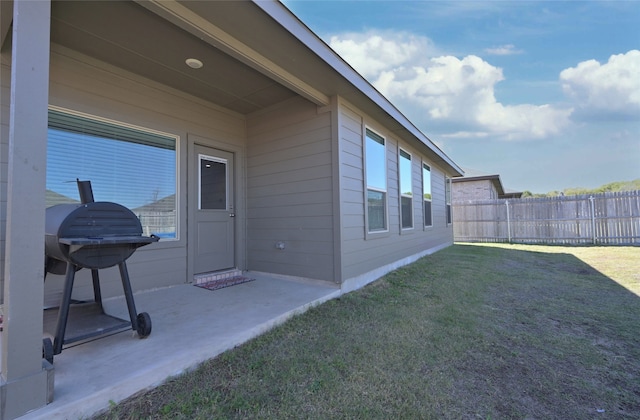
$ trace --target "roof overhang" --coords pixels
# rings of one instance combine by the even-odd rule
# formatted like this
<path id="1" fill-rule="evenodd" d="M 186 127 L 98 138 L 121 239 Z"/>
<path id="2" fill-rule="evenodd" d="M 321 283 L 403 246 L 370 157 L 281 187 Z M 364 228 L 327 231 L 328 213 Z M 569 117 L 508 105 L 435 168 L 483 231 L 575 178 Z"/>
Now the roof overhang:
<path id="1" fill-rule="evenodd" d="M 330 98 L 325 94 L 299 78 L 254 49 L 236 39 L 227 32 L 214 24 L 209 18 L 209 13 L 213 14 L 212 9 L 204 7 L 200 14 L 188 7 L 176 1 L 158 0 L 134 0 L 139 4 L 177 26 L 241 62 L 245 64 L 318 105 L 325 106 L 330 103 Z M 197 4 L 191 6 L 198 10 Z M 204 12 L 209 12 L 205 16 Z"/>
<path id="2" fill-rule="evenodd" d="M 399 138 L 416 146 L 435 164 L 443 168 L 450 177 L 462 176 L 465 172 L 456 164 L 390 102 L 278 0 L 225 1 L 142 0 L 126 1 L 65 1 L 53 0 L 51 42 L 215 103 L 240 114 L 247 115 L 298 95 L 319 106 L 327 106 L 336 95 L 362 110 Z M 1 1 L 1 35 L 4 41 L 10 30 L 12 1 Z M 194 55 L 205 63 L 202 69 L 193 71 L 185 66 L 185 59 Z"/>

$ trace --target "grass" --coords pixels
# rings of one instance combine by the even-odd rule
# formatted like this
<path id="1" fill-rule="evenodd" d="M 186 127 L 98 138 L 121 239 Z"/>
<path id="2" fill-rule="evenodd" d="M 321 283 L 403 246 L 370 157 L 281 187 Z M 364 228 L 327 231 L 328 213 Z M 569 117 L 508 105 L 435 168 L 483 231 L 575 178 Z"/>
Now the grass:
<path id="1" fill-rule="evenodd" d="M 324 304 L 239 347 L 203 364 L 194 371 L 167 381 L 164 385 L 114 406 L 99 418 L 218 419 L 253 418 L 276 419 L 399 418 L 476 419 L 615 419 L 640 418 L 640 247 L 561 247 L 458 244 L 391 273 L 367 287 Z"/>

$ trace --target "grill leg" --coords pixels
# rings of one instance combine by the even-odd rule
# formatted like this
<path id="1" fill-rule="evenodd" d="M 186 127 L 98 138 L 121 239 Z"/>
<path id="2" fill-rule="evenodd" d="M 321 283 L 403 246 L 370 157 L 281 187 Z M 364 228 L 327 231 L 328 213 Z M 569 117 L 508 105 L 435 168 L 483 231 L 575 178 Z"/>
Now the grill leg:
<path id="1" fill-rule="evenodd" d="M 119 263 L 119 267 L 121 278 L 126 300 L 130 318 L 133 331 L 138 331 L 137 316 L 133 294 L 125 261 Z"/>
<path id="2" fill-rule="evenodd" d="M 76 268 L 73 264 L 67 263 L 66 273 L 62 299 L 59 309 L 58 316 L 55 338 L 54 339 L 54 355 L 60 354 L 62 350 L 68 317 L 72 292 Z"/>
<path id="3" fill-rule="evenodd" d="M 102 309 L 102 304 L 101 291 L 100 287 L 98 270 L 96 269 L 91 269 L 94 294 L 94 296 L 95 302 L 99 304 L 100 306 L 101 311 Z"/>

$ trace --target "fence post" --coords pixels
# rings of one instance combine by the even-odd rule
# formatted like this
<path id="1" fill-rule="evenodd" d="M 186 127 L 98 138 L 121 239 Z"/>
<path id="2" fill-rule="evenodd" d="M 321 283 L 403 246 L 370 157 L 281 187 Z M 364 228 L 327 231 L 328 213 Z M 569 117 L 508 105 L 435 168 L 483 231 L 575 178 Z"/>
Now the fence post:
<path id="1" fill-rule="evenodd" d="M 592 195 L 589 197 L 591 213 L 592 234 L 592 241 L 594 245 L 597 243 L 596 229 L 595 220 L 595 206 L 594 202 L 595 200 L 593 196 Z"/>
<path id="2" fill-rule="evenodd" d="M 510 220 L 509 201 L 510 200 L 506 200 L 505 202 L 506 208 L 507 222 L 508 242 L 509 243 L 511 243 L 511 237 Z"/>

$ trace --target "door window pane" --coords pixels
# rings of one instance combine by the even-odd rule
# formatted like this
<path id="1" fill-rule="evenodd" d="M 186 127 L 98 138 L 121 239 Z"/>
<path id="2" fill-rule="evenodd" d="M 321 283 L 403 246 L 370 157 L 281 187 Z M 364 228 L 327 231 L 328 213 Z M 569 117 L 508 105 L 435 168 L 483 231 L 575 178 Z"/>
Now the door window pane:
<path id="1" fill-rule="evenodd" d="M 199 208 L 203 210 L 227 210 L 227 164 L 225 160 L 200 155 L 200 203 Z"/>

